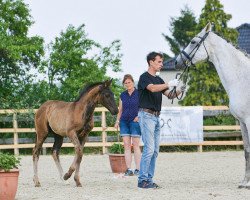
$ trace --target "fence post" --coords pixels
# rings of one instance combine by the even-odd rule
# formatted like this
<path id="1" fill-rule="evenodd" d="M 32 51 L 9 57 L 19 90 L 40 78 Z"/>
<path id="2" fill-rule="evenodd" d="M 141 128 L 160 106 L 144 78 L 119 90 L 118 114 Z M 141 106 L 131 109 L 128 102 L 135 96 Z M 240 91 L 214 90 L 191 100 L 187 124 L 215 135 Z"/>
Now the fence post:
<path id="1" fill-rule="evenodd" d="M 198 152 L 201 152 L 199 153 L 203 152 L 203 146 L 202 145 L 198 145 L 197 148 Z"/>
<path id="2" fill-rule="evenodd" d="M 240 145 L 236 145 L 236 150 L 240 150 L 241 145 L 240 147 Z M 236 141 L 240 141 L 240 137 L 236 137 Z"/>
<path id="3" fill-rule="evenodd" d="M 42 149 L 42 155 L 46 155 L 47 153 L 47 149 L 48 148 L 44 147 Z"/>
<path id="4" fill-rule="evenodd" d="M 14 136 L 13 139 L 14 145 L 18 145 L 18 135 L 17 128 L 18 130 L 17 117 L 17 113 L 13 113 L 13 124 L 14 134 L 13 132 Z M 18 147 L 14 147 L 14 153 L 15 155 L 19 155 L 19 151 Z"/>
<path id="5" fill-rule="evenodd" d="M 240 150 L 240 146 L 238 145 L 236 145 L 236 150 Z M 235 118 L 236 124 L 237 125 L 239 125 L 239 121 L 236 119 Z M 239 141 L 240 139 L 240 137 L 236 137 L 236 141 Z"/>
<path id="6" fill-rule="evenodd" d="M 102 121 L 101 125 L 103 130 L 102 133 L 102 153 L 105 154 L 107 153 L 107 149 L 106 145 L 107 139 L 107 132 L 105 131 L 106 127 L 106 115 L 105 111 L 102 111 Z"/>

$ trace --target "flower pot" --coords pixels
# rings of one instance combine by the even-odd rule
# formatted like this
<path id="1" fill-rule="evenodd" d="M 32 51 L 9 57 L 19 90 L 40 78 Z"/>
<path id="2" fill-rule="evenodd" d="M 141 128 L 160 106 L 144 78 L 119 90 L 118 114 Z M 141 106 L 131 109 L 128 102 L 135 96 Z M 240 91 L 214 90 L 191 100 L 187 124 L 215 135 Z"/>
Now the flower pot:
<path id="1" fill-rule="evenodd" d="M 2 170 L 0 170 L 0 199 L 3 200 L 14 200 L 15 198 L 16 193 L 17 189 L 18 183 L 19 170 L 17 169 L 13 169 L 7 172 Z"/>
<path id="2" fill-rule="evenodd" d="M 125 160 L 125 155 L 123 154 L 109 154 L 109 159 L 111 168 L 113 173 L 124 173 L 127 169 L 126 163 Z"/>

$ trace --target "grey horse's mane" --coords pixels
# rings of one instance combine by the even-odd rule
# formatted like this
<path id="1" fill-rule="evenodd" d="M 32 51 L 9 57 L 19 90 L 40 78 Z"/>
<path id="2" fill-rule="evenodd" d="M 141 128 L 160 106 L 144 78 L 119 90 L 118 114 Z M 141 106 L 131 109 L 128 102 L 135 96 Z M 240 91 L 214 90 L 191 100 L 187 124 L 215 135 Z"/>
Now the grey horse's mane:
<path id="1" fill-rule="evenodd" d="M 250 58 L 250 56 L 247 52 L 246 50 L 242 49 L 238 46 L 238 44 L 233 43 L 228 39 L 224 37 L 221 33 L 212 31 L 214 32 L 214 33 L 223 39 L 228 43 L 230 44 L 245 55 L 247 58 Z"/>

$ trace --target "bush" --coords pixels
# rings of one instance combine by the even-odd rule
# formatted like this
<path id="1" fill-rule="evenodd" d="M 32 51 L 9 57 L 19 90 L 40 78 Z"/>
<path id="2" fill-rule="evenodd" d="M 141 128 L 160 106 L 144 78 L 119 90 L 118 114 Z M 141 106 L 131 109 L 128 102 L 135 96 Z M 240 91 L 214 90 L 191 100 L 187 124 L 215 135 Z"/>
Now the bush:
<path id="1" fill-rule="evenodd" d="M 0 170 L 9 171 L 9 170 L 14 168 L 18 168 L 18 167 L 20 164 L 20 158 L 16 157 L 13 155 L 8 154 L 0 153 Z"/>
<path id="2" fill-rule="evenodd" d="M 122 144 L 118 143 L 114 143 L 109 149 L 109 153 L 116 154 L 124 154 L 124 146 Z"/>

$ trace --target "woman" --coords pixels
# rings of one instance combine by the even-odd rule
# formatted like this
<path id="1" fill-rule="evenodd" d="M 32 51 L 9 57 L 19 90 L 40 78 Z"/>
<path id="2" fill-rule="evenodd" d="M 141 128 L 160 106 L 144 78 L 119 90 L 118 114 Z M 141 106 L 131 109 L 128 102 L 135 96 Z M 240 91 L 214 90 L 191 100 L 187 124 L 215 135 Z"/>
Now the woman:
<path id="1" fill-rule="evenodd" d="M 125 176 L 139 175 L 141 154 L 140 145 L 139 147 L 141 133 L 138 121 L 139 100 L 138 95 L 138 90 L 134 86 L 134 82 L 133 77 L 129 74 L 124 75 L 123 82 L 122 82 L 126 89 L 125 91 L 121 93 L 119 101 L 119 111 L 117 116 L 117 120 L 115 126 L 118 130 L 118 125 L 120 128 L 120 134 L 123 138 L 125 153 L 125 159 L 127 167 L 125 174 Z M 133 171 L 131 168 L 132 159 L 131 148 L 131 142 L 132 142 L 134 153 L 134 157 L 136 169 Z"/>

